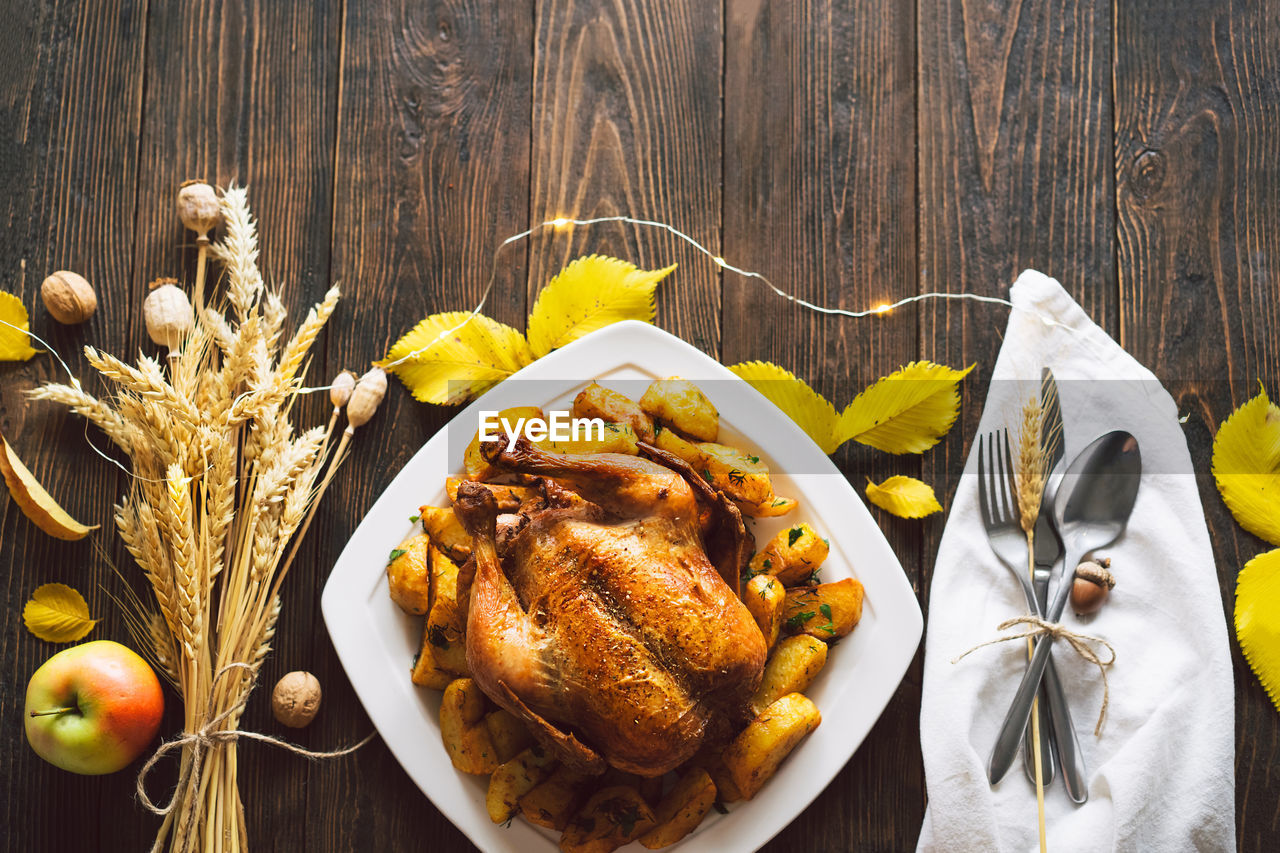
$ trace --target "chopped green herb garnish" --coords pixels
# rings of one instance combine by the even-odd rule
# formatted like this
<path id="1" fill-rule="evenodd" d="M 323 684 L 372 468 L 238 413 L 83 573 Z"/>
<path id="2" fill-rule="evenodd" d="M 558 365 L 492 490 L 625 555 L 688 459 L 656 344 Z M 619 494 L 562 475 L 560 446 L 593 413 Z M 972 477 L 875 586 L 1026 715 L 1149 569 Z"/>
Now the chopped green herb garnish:
<path id="1" fill-rule="evenodd" d="M 758 464 L 760 461 L 760 457 L 756 455 L 750 455 L 746 458 L 753 464 Z"/>
<path id="2" fill-rule="evenodd" d="M 823 616 L 827 621 L 825 625 L 820 626 L 819 630 L 824 630 L 830 635 L 834 635 L 834 629 L 832 611 L 830 604 L 825 602 L 819 605 L 819 610 Z"/>
<path id="3" fill-rule="evenodd" d="M 792 547 L 804 534 L 804 529 L 800 526 L 796 526 L 788 530 L 788 547 Z"/>
<path id="4" fill-rule="evenodd" d="M 742 485 L 745 481 L 745 475 L 736 468 L 729 471 L 728 476 L 731 483 L 737 485 Z"/>
<path id="5" fill-rule="evenodd" d="M 413 523 L 419 522 L 420 516 L 415 514 L 409 517 L 409 522 Z"/>
<path id="6" fill-rule="evenodd" d="M 801 629 L 805 623 L 812 619 L 815 615 L 815 611 L 803 611 L 795 614 L 786 620 L 786 627 L 790 630 L 796 631 Z"/>
<path id="7" fill-rule="evenodd" d="M 766 569 L 770 569 L 772 566 L 772 562 L 770 558 L 765 558 L 762 562 L 762 566 Z"/>
<path id="8" fill-rule="evenodd" d="M 397 548 L 392 550 L 389 557 L 389 563 L 394 561 L 407 552 L 405 549 L 401 549 Z"/>

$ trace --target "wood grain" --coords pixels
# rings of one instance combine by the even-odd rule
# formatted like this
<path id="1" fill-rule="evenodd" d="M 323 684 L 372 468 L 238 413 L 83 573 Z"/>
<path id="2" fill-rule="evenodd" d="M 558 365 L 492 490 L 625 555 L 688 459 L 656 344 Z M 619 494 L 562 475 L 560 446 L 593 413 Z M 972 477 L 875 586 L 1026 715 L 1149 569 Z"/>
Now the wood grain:
<path id="1" fill-rule="evenodd" d="M 88 342 L 114 349 L 123 345 L 134 294 L 129 286 L 134 232 L 134 184 L 137 172 L 146 4 L 124 2 L 112 8 L 97 4 L 22 4 L 8 9 L 0 33 L 0 288 L 20 297 L 30 313 L 32 330 L 46 339 L 79 372 L 86 366 L 78 350 Z M 106 848 L 116 843 L 142 849 L 150 832 L 120 788 L 54 769 L 29 750 L 23 734 L 23 708 L 28 677 L 60 647 L 36 639 L 22 626 L 22 606 L 39 584 L 55 581 L 71 584 L 84 594 L 94 615 L 105 617 L 92 636 L 127 641 L 127 634 L 101 586 L 112 587 L 112 573 L 93 545 L 97 541 L 120 563 L 122 550 L 114 545 L 110 504 L 126 487 L 125 475 L 92 453 L 86 438 L 103 447 L 110 445 L 57 405 L 28 402 L 24 392 L 46 381 L 67 380 L 51 356 L 42 354 L 25 363 L 0 362 L 0 429 L 33 472 L 75 518 L 104 527 L 79 543 L 55 541 L 29 523 L 5 491 L 0 494 L 0 622 L 0 649 L 6 672 L 0 691 L 5 744 L 0 750 L 0 821 L 7 842 L 32 850 Z M 61 326 L 49 317 L 38 294 L 43 277 L 56 269 L 78 270 L 94 284 L 100 305 L 94 317 L 80 326 Z"/>
<path id="2" fill-rule="evenodd" d="M 731 263 L 763 272 L 786 291 L 821 305 L 857 310 L 915 293 L 914 16 L 902 3 L 809 1 L 786 4 L 731 2 L 726 5 L 724 255 Z M 724 273 L 722 361 L 727 364 L 754 359 L 772 360 L 804 378 L 841 408 L 866 384 L 914 359 L 917 348 L 915 311 L 862 320 L 820 315 L 777 297 L 759 282 Z M 915 667 L 862 748 L 813 805 L 767 846 L 771 850 L 907 849 L 914 844 L 923 810 L 923 777 L 917 732 L 920 679 Z M 835 459 L 859 488 L 867 475 L 879 481 L 895 473 L 919 476 L 919 457 L 893 457 L 850 444 Z M 914 583 L 919 571 L 919 524 L 878 516 Z"/>
<path id="3" fill-rule="evenodd" d="M 1065 4 L 1035 0 L 989 3 L 972 0 L 930 0 L 919 4 L 917 70 L 918 93 L 919 291 L 968 292 L 1005 296 L 1018 272 L 1029 266 L 1056 277 L 1102 328 L 1115 331 L 1118 312 L 1113 252 L 1114 212 L 1111 171 L 1110 4 L 1101 2 Z M 960 418 L 948 437 L 924 458 L 925 476 L 941 494 L 951 495 L 976 425 L 1008 310 L 965 302 L 920 302 L 920 350 L 922 357 L 956 366 L 978 363 L 965 383 Z M 924 566 L 931 566 L 941 529 L 925 534 Z M 927 568 L 920 583 L 928 585 Z"/>
<path id="4" fill-rule="evenodd" d="M 1121 297 L 1120 331 L 1124 345 L 1166 382 L 1188 420 L 1185 428 L 1197 471 L 1209 472 L 1214 431 L 1234 408 L 1257 393 L 1259 379 L 1274 398 L 1280 378 L 1280 357 L 1274 332 L 1280 319 L 1276 282 L 1279 275 L 1280 204 L 1276 192 L 1280 151 L 1280 10 L 1266 5 L 1174 3 L 1153 16 L 1148 3 L 1117 3 L 1115 97 L 1118 266 Z M 1280 741 L 1275 710 L 1232 640 L 1236 690 L 1238 843 L 1242 850 L 1266 850 L 1280 833 L 1280 784 L 1273 769 L 1280 765 Z M 1236 572 L 1252 557 L 1271 547 L 1238 528 L 1206 475 L 1199 478 L 1201 498 L 1210 525 L 1226 618 L 1231 625 Z"/>
<path id="5" fill-rule="evenodd" d="M 1060 4 L 1042 0 L 798 0 L 794 3 L 448 0 L 287 4 L 259 1 L 79 4 L 45 2 L 11 5 L 0 38 L 0 278 L 31 310 L 33 327 L 79 370 L 84 342 L 126 355 L 145 340 L 139 308 L 150 277 L 191 274 L 192 247 L 172 211 L 177 182 L 190 177 L 247 182 L 262 222 L 264 267 L 296 315 L 334 280 L 347 293 L 312 365 L 316 385 L 343 367 L 361 370 L 426 313 L 474 306 L 502 239 L 546 218 L 624 214 L 670 221 L 731 262 L 765 272 L 782 287 L 817 302 L 855 309 L 930 290 L 1002 294 L 1024 266 L 1057 276 L 1089 313 L 1172 386 L 1199 471 L 1208 471 L 1213 430 L 1262 380 L 1274 396 L 1280 373 L 1276 292 L 1280 207 L 1280 9 L 1239 0 Z M 1007 312 L 990 306 L 931 302 L 864 321 L 816 317 L 728 274 L 665 231 L 618 225 L 548 232 L 502 253 L 487 313 L 522 328 L 530 297 L 569 259 L 598 250 L 648 265 L 681 264 L 659 290 L 659 324 L 726 362 L 765 357 L 795 371 L 841 406 L 872 379 L 915 357 L 980 367 L 966 382 L 961 420 L 944 443 L 918 461 L 848 447 L 835 456 L 850 480 L 918 472 L 947 504 L 978 416 Z M 58 374 L 47 355 L 0 367 L 0 429 L 74 515 L 106 525 L 95 537 L 106 550 L 48 539 L 0 496 L 0 648 L 12 676 L 0 685 L 0 715 L 14 740 L 0 752 L 0 822 L 9 846 L 29 850 L 144 849 L 157 824 L 132 801 L 132 772 L 96 779 L 57 772 L 20 743 L 22 696 L 28 676 L 54 650 L 21 627 L 21 606 L 37 584 L 57 579 L 79 586 L 103 621 L 93 636 L 129 641 L 104 590 L 118 590 L 107 560 L 134 573 L 109 524 L 109 507 L 128 480 L 89 451 L 82 423 L 49 405 L 28 405 L 21 391 Z M 468 849 L 466 839 L 426 801 L 378 739 L 351 758 L 312 764 L 256 746 L 242 747 L 242 783 L 255 847 L 281 850 Z M 309 668 L 325 686 L 324 708 L 314 725 L 290 738 L 319 750 L 353 742 L 372 728 L 329 644 L 318 609 L 324 579 L 355 525 L 402 464 L 453 413 L 413 402 L 394 381 L 382 411 L 362 432 L 291 573 L 280 633 L 262 678 Z M 818 801 L 767 847 L 778 852 L 911 849 L 925 798 L 918 743 L 919 660 L 864 745 Z M 1232 643 L 1236 669 L 1239 849 L 1268 851 L 1280 831 L 1280 719 Z M 53 324 L 37 298 L 40 279 L 55 268 L 77 268 L 99 287 L 99 313 L 81 328 Z M 1238 529 L 1206 476 L 1200 482 L 1228 616 L 1238 567 L 1267 546 Z M 923 599 L 943 522 L 880 520 Z M 267 683 L 249 706 L 245 727 L 278 734 L 267 707 Z M 301 412 L 307 424 L 326 414 L 319 394 Z M 154 779 L 152 796 L 167 795 L 171 767 Z"/>
<path id="6" fill-rule="evenodd" d="M 722 32 L 720 8 L 692 0 L 658 3 L 565 1 L 538 3 L 532 117 L 531 225 L 561 216 L 581 219 L 622 214 L 670 223 L 715 251 L 720 244 L 721 116 L 720 103 Z M 529 245 L 529 286 L 531 295 L 572 259 L 595 252 L 625 258 L 646 269 L 678 263 L 680 267 L 659 286 L 658 324 L 714 356 L 719 354 L 719 279 L 716 266 L 668 233 L 619 223 L 544 234 Z"/>
<path id="7" fill-rule="evenodd" d="M 333 278 L 346 283 L 354 309 L 334 331 L 328 353 L 330 372 L 346 366 L 361 372 L 427 313 L 473 308 L 490 271 L 494 249 L 503 238 L 525 227 L 529 188 L 529 113 L 533 39 L 531 10 L 497 0 L 482 2 L 396 2 L 379 7 L 347 4 L 336 173 Z M 407 849 L 424 845 L 441 850 L 468 849 L 466 838 L 428 802 L 379 739 L 349 761 L 311 768 L 307 784 L 311 816 L 302 836 L 308 849 Z M 324 557 L 316 567 L 317 584 L 322 582 L 363 514 L 404 463 L 456 411 L 416 403 L 395 380 L 376 419 L 359 431 L 353 455 L 319 515 L 313 543 Z M 326 744 L 350 743 L 372 730 L 317 619 L 310 657 L 326 690 L 327 708 L 313 727 Z M 523 251 L 506 254 L 485 313 L 522 329 L 525 304 Z M 318 609 L 318 591 L 309 601 Z"/>

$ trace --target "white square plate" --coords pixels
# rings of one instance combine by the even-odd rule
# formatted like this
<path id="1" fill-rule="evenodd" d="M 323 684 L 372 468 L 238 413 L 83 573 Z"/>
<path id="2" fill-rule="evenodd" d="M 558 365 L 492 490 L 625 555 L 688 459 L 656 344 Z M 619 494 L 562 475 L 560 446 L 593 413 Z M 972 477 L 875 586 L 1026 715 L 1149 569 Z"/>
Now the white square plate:
<path id="1" fill-rule="evenodd" d="M 885 707 L 906 672 L 922 634 L 922 611 L 895 555 L 854 489 L 820 449 L 780 410 L 714 360 L 683 341 L 648 324 L 632 321 L 611 325 L 543 357 L 479 398 L 455 417 L 455 449 L 475 431 L 479 410 L 496 410 L 515 405 L 540 405 L 546 410 L 567 410 L 575 394 L 589 381 L 636 383 L 677 374 L 698 382 L 720 412 L 722 442 L 753 449 L 769 464 L 778 494 L 798 498 L 800 507 L 784 518 L 749 522 L 760 545 L 786 526 L 804 520 L 830 539 L 831 553 L 821 572 L 824 581 L 856 576 L 865 586 L 864 612 L 858 627 L 832 650 L 825 668 L 806 692 L 822 712 L 823 722 L 795 751 L 753 801 L 729 805 L 729 815 L 711 813 L 698 829 L 674 848 L 683 852 L 757 849 L 803 811 L 849 760 Z M 423 504 L 448 506 L 444 478 L 461 470 L 461 451 L 449 454 L 449 427 L 432 437 L 393 480 L 352 535 L 323 590 L 322 611 L 336 651 L 355 690 L 381 736 L 411 778 L 443 814 L 484 851 L 555 851 L 557 838 L 518 819 L 503 827 L 491 823 L 484 804 L 487 780 L 455 772 L 442 744 L 438 723 L 440 692 L 412 685 L 408 674 L 420 641 L 421 618 L 407 616 L 390 601 L 385 573 L 388 553 L 415 529 L 409 518 Z M 544 399 L 528 399 L 535 390 Z"/>

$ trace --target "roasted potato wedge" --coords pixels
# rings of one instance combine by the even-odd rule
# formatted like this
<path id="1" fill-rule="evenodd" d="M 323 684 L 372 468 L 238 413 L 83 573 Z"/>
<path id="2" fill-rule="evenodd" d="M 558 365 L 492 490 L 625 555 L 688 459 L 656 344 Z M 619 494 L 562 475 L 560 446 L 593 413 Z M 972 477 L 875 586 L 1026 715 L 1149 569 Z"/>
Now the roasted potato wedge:
<path id="1" fill-rule="evenodd" d="M 485 723 L 489 729 L 491 739 L 497 752 L 499 761 L 506 762 L 534 744 L 534 739 L 527 727 L 519 718 L 502 708 L 486 714 Z"/>
<path id="2" fill-rule="evenodd" d="M 488 726 L 484 724 L 485 698 L 478 685 L 471 678 L 460 678 L 451 682 L 444 690 L 440 713 L 441 736 L 447 752 L 455 768 L 462 772 L 475 775 L 491 774 L 499 765 L 497 753 L 490 736 Z"/>
<path id="3" fill-rule="evenodd" d="M 783 630 L 791 634 L 805 633 L 821 640 L 829 640 L 846 636 L 856 625 L 861 618 L 864 590 L 862 584 L 855 579 L 846 578 L 836 582 L 796 588 L 787 591 L 783 615 Z"/>
<path id="4" fill-rule="evenodd" d="M 571 409 L 571 415 L 575 418 L 599 418 L 607 422 L 629 426 L 640 441 L 652 443 L 654 439 L 654 426 L 652 418 L 634 401 L 622 394 L 593 382 L 584 389 L 576 396 Z"/>
<path id="5" fill-rule="evenodd" d="M 439 690 L 444 689 L 458 676 L 441 668 L 437 665 L 431 649 L 428 633 L 424 626 L 422 641 L 420 649 L 413 661 L 413 667 L 411 673 L 411 679 L 414 684 Z"/>
<path id="6" fill-rule="evenodd" d="M 530 501 L 540 499 L 541 495 L 538 489 L 528 486 L 495 484 L 485 483 L 485 487 L 494 495 L 499 512 L 515 512 L 524 504 Z M 446 490 L 451 501 L 456 502 L 458 486 L 463 481 L 455 477 L 449 477 L 446 481 Z"/>
<path id="7" fill-rule="evenodd" d="M 512 819 L 519 807 L 519 800 L 550 775 L 556 767 L 556 761 L 549 751 L 538 745 L 533 745 L 501 764 L 491 775 L 486 800 L 486 805 L 491 821 L 500 824 Z"/>
<path id="8" fill-rule="evenodd" d="M 780 631 L 785 600 L 785 591 L 781 583 L 775 578 L 769 575 L 762 574 L 752 577 L 747 583 L 742 594 L 742 600 L 759 627 L 766 641 L 767 647 L 772 648 L 777 641 Z"/>
<path id="9" fill-rule="evenodd" d="M 753 575 L 766 574 L 776 577 L 784 586 L 792 587 L 811 582 L 829 553 L 829 545 L 826 540 L 818 535 L 809 524 L 802 522 L 777 533 L 752 559 L 749 567 Z"/>
<path id="10" fill-rule="evenodd" d="M 687 766 L 698 766 L 703 768 L 712 778 L 716 786 L 718 800 L 723 803 L 730 803 L 740 801 L 743 797 L 732 778 L 724 762 L 722 753 L 707 754 L 701 753 L 695 759 L 690 761 Z"/>
<path id="11" fill-rule="evenodd" d="M 413 615 L 425 615 L 430 605 L 431 579 L 428 556 L 430 541 L 426 534 L 417 534 L 404 541 L 392 551 L 386 568 L 391 598 L 402 610 Z"/>
<path id="12" fill-rule="evenodd" d="M 584 794 L 583 787 L 587 777 L 577 771 L 561 766 L 551 776 L 528 792 L 519 802 L 521 813 L 530 823 L 559 831 L 563 831 Z"/>
<path id="13" fill-rule="evenodd" d="M 700 389 L 690 381 L 676 376 L 652 382 L 639 401 L 640 408 L 652 417 L 675 429 L 682 434 L 701 441 L 715 441 L 718 435 L 718 412 Z"/>
<path id="14" fill-rule="evenodd" d="M 470 674 L 466 661 L 465 646 L 465 631 L 467 616 L 467 600 L 459 597 L 460 568 L 443 550 L 433 546 L 430 550 L 430 564 L 432 579 L 432 603 L 427 616 L 426 627 L 427 642 L 434 661 L 439 668 L 464 676 Z"/>
<path id="15" fill-rule="evenodd" d="M 694 466 L 708 482 L 734 500 L 750 504 L 759 504 L 771 500 L 774 495 L 768 469 L 758 456 L 726 445 L 709 442 L 697 444 L 701 464 Z"/>
<path id="16" fill-rule="evenodd" d="M 769 706 L 739 734 L 724 752 L 723 761 L 729 776 L 745 799 L 751 799 L 774 774 L 782 762 L 807 734 L 819 725 L 822 716 L 813 702 L 799 693 L 792 693 L 782 697 Z"/>
<path id="17" fill-rule="evenodd" d="M 468 479 L 477 480 L 487 480 L 493 477 L 497 472 L 483 456 L 480 451 L 480 432 L 478 428 L 475 434 L 464 452 L 464 466 Z M 517 431 L 521 431 L 525 420 L 531 418 L 543 419 L 543 411 L 537 406 L 520 406 L 499 410 L 498 415 L 499 421 L 506 420 Z M 504 432 L 500 427 L 496 432 Z"/>
<path id="18" fill-rule="evenodd" d="M 659 427 L 655 440 L 655 446 L 685 461 L 711 485 L 741 505 L 754 506 L 771 502 L 774 496 L 768 470 L 759 457 L 729 446 L 708 442 L 690 442 L 669 429 Z"/>
<path id="19" fill-rule="evenodd" d="M 654 824 L 653 810 L 635 788 L 623 785 L 605 787 L 594 793 L 566 826 L 560 842 L 560 849 L 566 853 L 610 853 L 648 831 Z"/>
<path id="20" fill-rule="evenodd" d="M 759 504 L 749 504 L 741 502 L 737 502 L 740 511 L 747 516 L 758 518 L 775 517 L 781 516 L 793 511 L 798 507 L 798 501 L 791 498 L 780 497 L 775 494 L 771 499 Z"/>
<path id="21" fill-rule="evenodd" d="M 452 507 L 442 508 L 424 505 L 419 508 L 421 524 L 434 545 L 446 553 L 457 562 L 462 562 L 471 552 L 471 539 L 462 526 Z"/>
<path id="22" fill-rule="evenodd" d="M 648 849 L 660 849 L 680 841 L 697 827 L 712 807 L 716 799 L 717 791 L 715 784 L 704 768 L 692 768 L 683 774 L 673 789 L 660 801 L 655 810 L 655 827 L 639 837 L 639 842 Z"/>
<path id="23" fill-rule="evenodd" d="M 757 715 L 784 695 L 802 692 L 809 686 L 825 664 L 828 652 L 827 644 L 806 634 L 801 634 L 783 639 L 772 652 L 766 664 L 761 682 L 751 700 L 752 709 Z"/>

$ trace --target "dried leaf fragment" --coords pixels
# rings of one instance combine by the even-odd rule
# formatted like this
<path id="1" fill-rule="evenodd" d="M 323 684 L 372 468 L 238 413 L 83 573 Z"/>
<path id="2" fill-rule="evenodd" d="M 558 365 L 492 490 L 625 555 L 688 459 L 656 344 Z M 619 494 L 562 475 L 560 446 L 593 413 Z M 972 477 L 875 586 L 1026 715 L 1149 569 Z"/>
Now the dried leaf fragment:
<path id="1" fill-rule="evenodd" d="M 12 498 L 26 516 L 42 530 L 53 537 L 64 540 L 79 540 L 98 527 L 83 525 L 72 518 L 45 490 L 21 461 L 4 438 L 0 435 L 0 472 L 3 476 Z"/>
<path id="2" fill-rule="evenodd" d="M 1280 711 L 1280 548 L 1260 555 L 1249 561 L 1238 575 L 1234 619 L 1237 638 L 1246 659 L 1274 704 Z"/>
<path id="3" fill-rule="evenodd" d="M 901 475 L 894 475 L 877 485 L 869 477 L 866 489 L 867 499 L 873 504 L 896 516 L 911 519 L 924 517 L 942 509 L 931 486 L 917 479 Z"/>
<path id="4" fill-rule="evenodd" d="M 28 630 L 37 637 L 48 642 L 63 643 L 78 641 L 88 634 L 99 621 L 90 617 L 88 606 L 81 593 L 62 583 L 48 583 L 38 587 L 24 607 L 23 618 Z"/>
<path id="5" fill-rule="evenodd" d="M 1270 401 L 1264 390 L 1237 409 L 1220 427 L 1214 439 L 1212 470 L 1219 491 L 1228 509 L 1242 527 L 1273 545 L 1280 545 L 1280 408 Z"/>
<path id="6" fill-rule="evenodd" d="M 28 312 L 19 298 L 7 292 L 0 292 L 0 361 L 26 361 L 38 352 L 30 346 Z"/>

